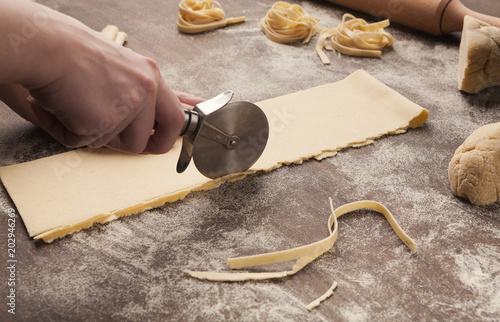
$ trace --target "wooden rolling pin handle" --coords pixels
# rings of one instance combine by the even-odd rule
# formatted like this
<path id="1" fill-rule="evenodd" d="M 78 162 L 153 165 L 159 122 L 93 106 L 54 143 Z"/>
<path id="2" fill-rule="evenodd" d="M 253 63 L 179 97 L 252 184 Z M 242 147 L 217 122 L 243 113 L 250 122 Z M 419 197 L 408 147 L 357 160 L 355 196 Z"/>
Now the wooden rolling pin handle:
<path id="1" fill-rule="evenodd" d="M 500 18 L 493 17 L 473 11 L 464 6 L 459 0 L 327 0 L 340 5 L 366 13 L 382 19 L 386 19 L 429 33 L 436 35 L 440 35 L 456 31 L 462 31 L 463 25 L 463 20 L 466 15 L 470 15 L 495 26 L 500 26 Z"/>
<path id="2" fill-rule="evenodd" d="M 468 8 L 459 1 L 461 0 L 449 0 L 443 11 L 440 26 L 442 34 L 458 31 L 462 31 L 463 27 L 463 22 L 465 15 L 470 15 L 493 26 L 500 27 L 500 18 L 487 15 L 476 12 Z"/>

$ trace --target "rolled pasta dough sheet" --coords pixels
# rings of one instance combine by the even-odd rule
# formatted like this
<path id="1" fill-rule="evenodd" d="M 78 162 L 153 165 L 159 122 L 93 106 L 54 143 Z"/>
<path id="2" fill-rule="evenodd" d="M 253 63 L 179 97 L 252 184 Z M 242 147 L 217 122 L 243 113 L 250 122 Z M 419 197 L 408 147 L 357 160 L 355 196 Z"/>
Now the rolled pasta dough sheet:
<path id="1" fill-rule="evenodd" d="M 131 215 L 181 199 L 192 191 L 211 189 L 228 180 L 237 180 L 257 171 L 270 171 L 284 164 L 300 163 L 304 160 L 312 158 L 320 159 L 334 155 L 343 148 L 370 144 L 376 138 L 389 134 L 404 133 L 408 127 L 421 127 L 428 117 L 428 111 L 412 102 L 360 69 L 341 81 L 255 103 L 267 114 L 270 126 L 269 140 L 264 152 L 255 165 L 244 173 L 235 174 L 214 180 L 202 176 L 192 163 L 182 175 L 175 172 L 181 144 L 179 139 L 171 152 L 161 155 L 130 155 L 106 149 L 81 149 L 25 163 L 0 168 L 0 177 L 24 222 L 30 236 L 48 242 L 98 223 L 110 222 L 121 216 Z"/>

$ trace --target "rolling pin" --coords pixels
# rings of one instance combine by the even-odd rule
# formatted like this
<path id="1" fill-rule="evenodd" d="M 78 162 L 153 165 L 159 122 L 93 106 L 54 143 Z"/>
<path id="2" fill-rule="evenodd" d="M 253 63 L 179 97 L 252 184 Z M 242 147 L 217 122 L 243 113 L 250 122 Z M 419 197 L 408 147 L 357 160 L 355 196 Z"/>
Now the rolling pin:
<path id="1" fill-rule="evenodd" d="M 469 15 L 495 26 L 500 27 L 500 18 L 490 16 L 476 12 L 468 8 L 458 0 L 327 0 L 330 2 L 372 15 L 378 18 L 391 20 L 391 21 L 435 35 L 441 35 L 457 31 L 462 31 L 463 25 L 463 19 L 465 15 Z"/>

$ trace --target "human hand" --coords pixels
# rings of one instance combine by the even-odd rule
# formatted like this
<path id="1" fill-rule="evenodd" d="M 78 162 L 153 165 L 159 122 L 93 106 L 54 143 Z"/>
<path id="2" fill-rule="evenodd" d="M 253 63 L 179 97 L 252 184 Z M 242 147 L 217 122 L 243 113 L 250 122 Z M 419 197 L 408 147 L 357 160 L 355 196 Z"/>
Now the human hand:
<path id="1" fill-rule="evenodd" d="M 0 99 L 13 109 L 17 113 L 25 119 L 40 127 L 39 121 L 34 114 L 29 101 L 33 102 L 33 98 L 30 95 L 28 90 L 19 84 L 4 84 L 0 86 Z M 204 100 L 198 97 L 188 93 L 178 91 L 174 91 L 175 94 L 180 101 L 183 109 L 193 109 L 194 106 Z"/>
<path id="2" fill-rule="evenodd" d="M 0 0 L 3 9 L 0 13 L 0 29 L 12 37 L 0 41 L 0 51 L 4 59 L 0 60 L 0 84 L 15 84 L 16 92 L 1 96 L 10 100 L 9 105 L 21 115 L 44 129 L 62 143 L 71 147 L 89 146 L 94 147 L 106 146 L 133 153 L 162 153 L 168 151 L 174 143 L 184 122 L 183 109 L 202 101 L 187 94 L 172 91 L 165 83 L 157 65 L 154 61 L 116 44 L 72 18 L 33 2 Z M 28 93 L 23 87 L 32 95 L 28 99 L 29 103 L 23 104 L 19 97 Z M 24 33 L 29 25 L 31 34 Z"/>
<path id="3" fill-rule="evenodd" d="M 93 147 L 107 146 L 116 149 L 134 153 L 163 153 L 169 150 L 178 136 L 184 120 L 181 103 L 177 96 L 165 83 L 155 62 L 134 52 L 105 39 L 99 34 L 76 22 L 72 22 L 62 35 L 58 35 L 63 46 L 57 64 L 67 67 L 59 69 L 63 71 L 44 85 L 29 89 L 32 96 L 29 100 L 39 123 L 49 133 L 66 146 L 75 147 L 87 145 Z M 156 119 L 157 125 L 155 131 L 151 134 Z"/>

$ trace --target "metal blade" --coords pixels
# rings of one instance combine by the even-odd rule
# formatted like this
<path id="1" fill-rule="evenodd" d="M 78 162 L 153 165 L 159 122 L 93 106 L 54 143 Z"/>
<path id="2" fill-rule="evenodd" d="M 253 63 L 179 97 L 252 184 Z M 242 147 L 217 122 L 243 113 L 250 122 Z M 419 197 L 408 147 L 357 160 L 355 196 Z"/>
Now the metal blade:
<path id="1" fill-rule="evenodd" d="M 196 105 L 194 110 L 201 113 L 204 116 L 208 115 L 226 105 L 231 100 L 234 93 L 233 91 L 229 90 L 226 91 L 208 100 L 203 102 Z"/>
<path id="2" fill-rule="evenodd" d="M 206 176 L 213 179 L 221 177 L 232 173 L 236 173 L 245 171 L 255 163 L 263 152 L 268 140 L 269 128 L 267 118 L 261 109 L 252 103 L 246 102 L 234 102 L 227 105 L 209 115 L 206 120 L 208 124 L 202 124 L 199 131 L 200 133 L 204 132 L 203 126 L 212 126 L 229 135 L 238 138 L 236 146 L 229 146 L 211 138 L 200 135 L 197 136 L 193 145 L 193 159 L 196 166 L 201 173 Z"/>

